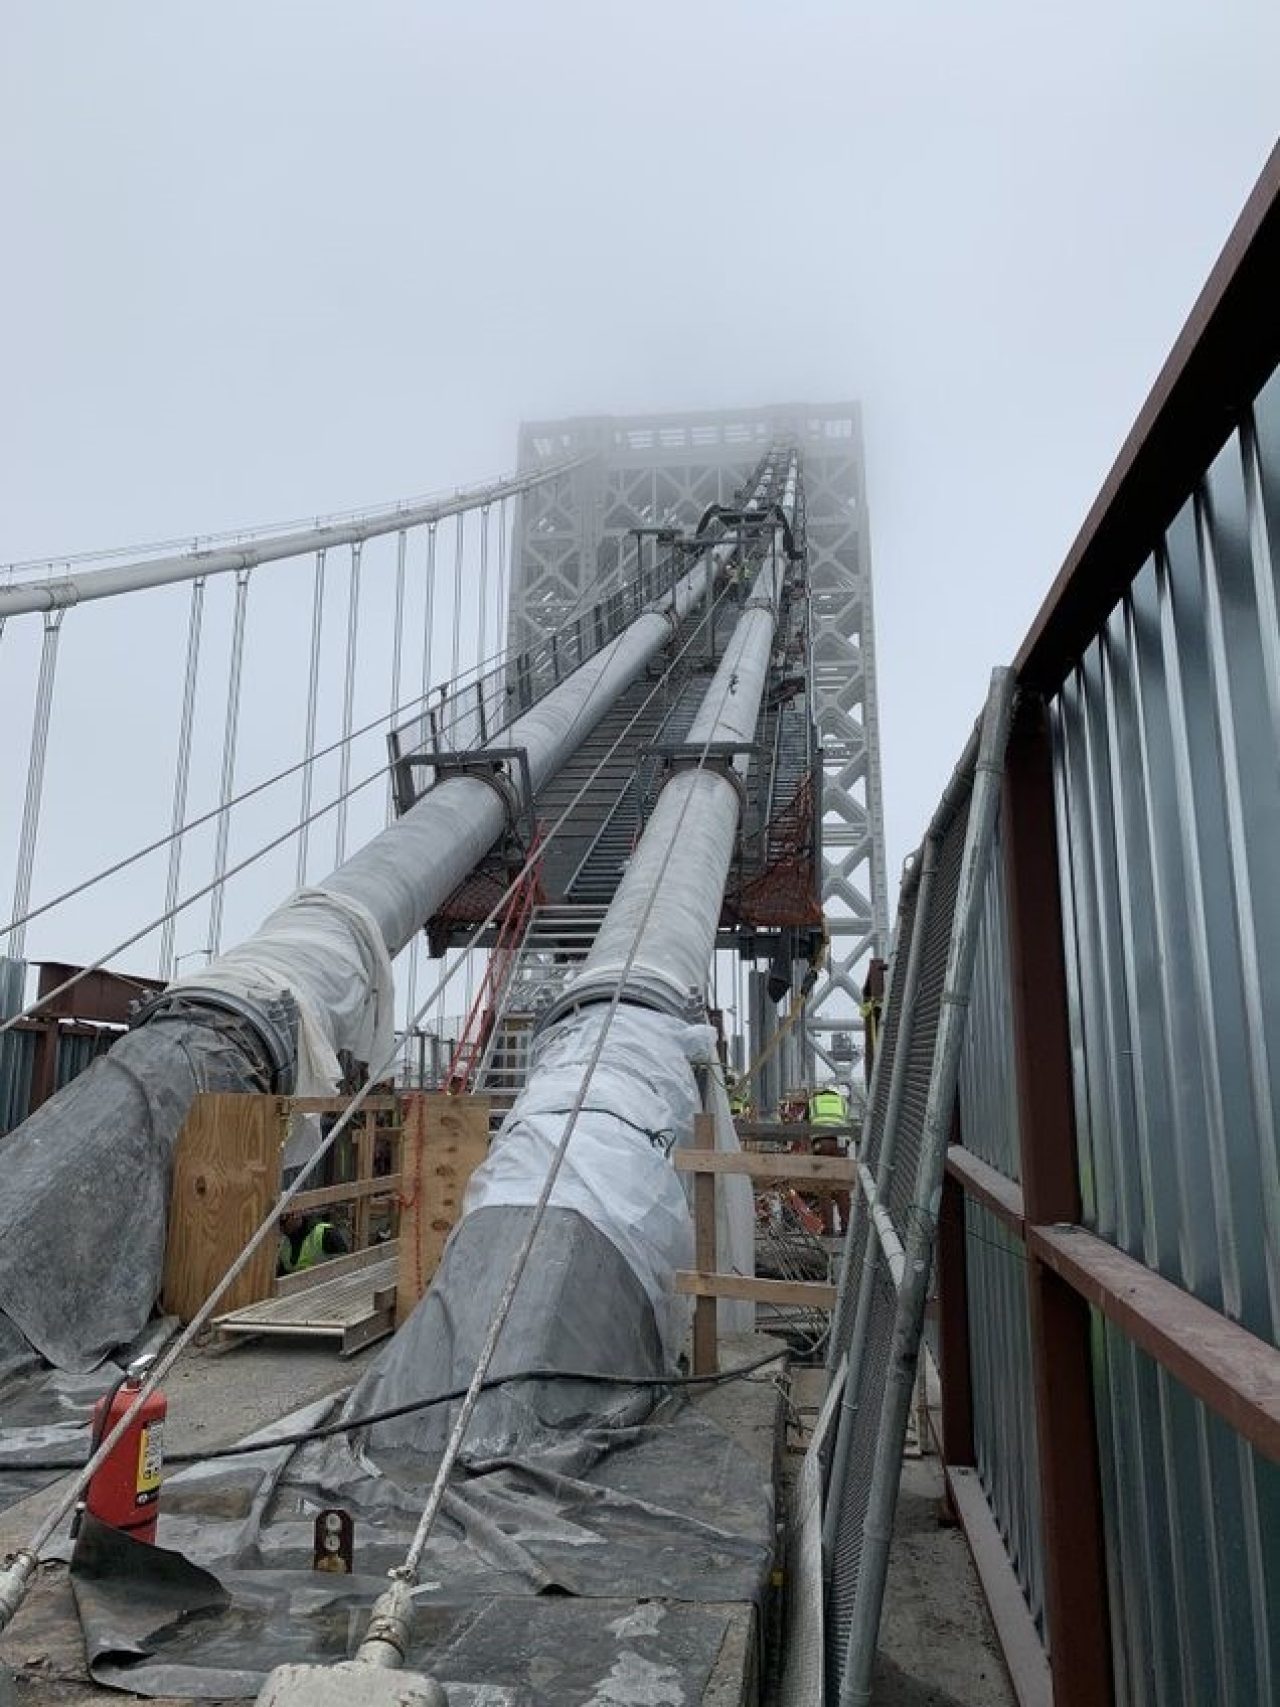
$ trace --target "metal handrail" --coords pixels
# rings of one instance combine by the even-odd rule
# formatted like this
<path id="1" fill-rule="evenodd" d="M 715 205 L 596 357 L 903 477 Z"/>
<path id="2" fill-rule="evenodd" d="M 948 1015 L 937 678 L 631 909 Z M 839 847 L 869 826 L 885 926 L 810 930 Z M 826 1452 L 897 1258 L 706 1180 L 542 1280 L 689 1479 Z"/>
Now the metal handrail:
<path id="1" fill-rule="evenodd" d="M 446 1077 L 446 1089 L 449 1094 L 462 1094 L 469 1089 L 497 1016 L 499 1003 L 533 913 L 541 897 L 542 864 L 535 841 L 532 851 L 535 856 L 504 910 L 496 942 L 487 962 L 484 974 L 451 1059 Z"/>

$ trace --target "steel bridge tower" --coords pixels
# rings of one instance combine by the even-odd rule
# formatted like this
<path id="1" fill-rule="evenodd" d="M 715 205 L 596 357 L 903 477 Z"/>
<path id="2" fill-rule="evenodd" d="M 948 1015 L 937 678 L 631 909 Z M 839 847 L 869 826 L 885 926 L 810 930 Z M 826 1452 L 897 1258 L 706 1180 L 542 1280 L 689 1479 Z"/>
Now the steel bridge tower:
<path id="1" fill-rule="evenodd" d="M 522 471 L 567 454 L 595 453 L 569 477 L 522 496 L 516 515 L 511 604 L 511 636 L 518 647 L 544 641 L 600 587 L 619 584 L 664 547 L 663 533 L 693 529 L 710 505 L 729 503 L 767 444 L 793 441 L 802 450 L 810 598 L 810 700 L 819 743 L 822 899 L 831 939 L 828 963 L 807 1007 L 807 1041 L 836 1068 L 848 1061 L 840 1039 L 860 1028 L 861 987 L 870 959 L 887 951 L 888 918 L 871 575 L 860 410 L 856 404 L 790 404 L 739 411 L 577 418 L 524 424 L 520 433 L 519 464 Z"/>

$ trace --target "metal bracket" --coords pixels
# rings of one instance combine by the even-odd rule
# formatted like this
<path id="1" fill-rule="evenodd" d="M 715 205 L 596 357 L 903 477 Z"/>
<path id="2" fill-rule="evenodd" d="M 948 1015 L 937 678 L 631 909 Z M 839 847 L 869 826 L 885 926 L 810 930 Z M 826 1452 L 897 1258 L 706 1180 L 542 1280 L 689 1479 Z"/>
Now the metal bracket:
<path id="1" fill-rule="evenodd" d="M 456 751 L 439 751 L 406 755 L 401 764 L 413 769 L 431 769 L 436 783 L 450 776 L 471 776 L 491 787 L 502 801 L 510 832 L 522 834 L 526 848 L 532 845 L 536 832 L 534 793 L 526 748 L 522 746 L 505 747 L 487 746 L 479 749 Z"/>
<path id="2" fill-rule="evenodd" d="M 663 762 L 665 772 L 664 783 L 680 771 L 704 770 L 724 777 L 738 791 L 742 812 L 746 812 L 748 800 L 745 784 L 732 763 L 739 756 L 755 758 L 759 755 L 759 744 L 726 741 L 697 744 L 689 743 L 656 743 L 644 748 L 642 756 L 654 756 Z"/>

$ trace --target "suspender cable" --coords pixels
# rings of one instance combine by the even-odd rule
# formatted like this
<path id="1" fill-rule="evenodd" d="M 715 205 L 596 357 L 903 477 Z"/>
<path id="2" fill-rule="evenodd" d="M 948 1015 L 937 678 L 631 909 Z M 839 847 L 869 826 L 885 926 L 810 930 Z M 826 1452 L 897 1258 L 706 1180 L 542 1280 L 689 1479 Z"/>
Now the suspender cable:
<path id="1" fill-rule="evenodd" d="M 326 549 L 322 547 L 316 554 L 314 574 L 308 686 L 300 808 L 300 821 L 296 880 L 299 887 L 305 885 L 309 838 L 309 821 L 314 775 L 315 743 L 319 692 L 322 630 L 326 567 Z"/>
<path id="2" fill-rule="evenodd" d="M 502 650 L 509 625 L 507 606 L 507 553 L 508 507 L 507 500 L 504 496 L 499 503 L 498 548 L 495 649 Z"/>
<path id="3" fill-rule="evenodd" d="M 183 829 L 188 791 L 204 597 L 206 581 L 200 577 L 192 583 L 183 696 L 175 770 L 172 821 L 172 839 L 170 843 L 165 899 L 166 918 L 161 929 L 159 964 L 160 975 L 166 982 L 174 976 L 175 919 L 174 912 L 180 881 Z"/>
<path id="4" fill-rule="evenodd" d="M 399 702 L 402 662 L 406 572 L 407 534 L 402 529 L 397 539 L 396 577 L 393 622 L 390 699 L 392 714 Z M 393 820 L 395 811 L 394 778 L 388 777 L 387 823 Z"/>
<path id="5" fill-rule="evenodd" d="M 478 668 L 486 658 L 488 593 L 489 587 L 489 556 L 490 506 L 484 505 L 481 511 L 480 564 L 478 627 L 477 664 Z"/>
<path id="6" fill-rule="evenodd" d="M 29 906 L 42 796 L 49 724 L 51 717 L 58 649 L 63 611 L 52 611 L 46 614 L 34 707 L 26 789 L 16 866 L 13 908 L 15 918 L 21 918 Z M 24 957 L 26 931 L 25 923 L 19 923 L 10 933 L 8 952 L 16 960 Z"/>
<path id="7" fill-rule="evenodd" d="M 423 633 L 421 677 L 421 692 L 424 717 L 427 710 L 431 681 L 433 649 L 433 631 L 437 558 L 437 522 L 428 525 L 424 596 Z M 406 1034 L 412 1029 L 412 1016 L 416 1011 L 416 1001 L 421 948 L 420 933 L 415 933 L 410 946 L 408 971 L 406 982 Z"/>
<path id="8" fill-rule="evenodd" d="M 427 552 L 425 576 L 421 692 L 424 702 L 430 690 L 432 664 L 434 603 L 437 551 L 437 524 L 433 521 L 427 528 Z"/>
<path id="9" fill-rule="evenodd" d="M 351 547 L 342 733 L 343 743 L 340 762 L 339 793 L 341 798 L 336 823 L 335 840 L 336 860 L 340 865 L 345 855 L 347 820 L 347 805 L 345 796 L 349 781 L 351 762 L 351 733 L 353 725 L 361 569 L 363 542 L 355 541 Z"/>
<path id="10" fill-rule="evenodd" d="M 208 939 L 211 954 L 216 955 L 220 948 L 223 918 L 225 879 L 230 819 L 230 803 L 233 791 L 235 767 L 247 596 L 250 570 L 246 568 L 236 572 L 234 614 L 223 750 L 219 816 L 217 825 L 213 885 Z"/>
<path id="11" fill-rule="evenodd" d="M 452 644 L 450 678 L 455 681 L 459 673 L 460 659 L 461 613 L 465 527 L 465 512 L 459 512 L 456 525 L 455 560 L 452 623 Z"/>

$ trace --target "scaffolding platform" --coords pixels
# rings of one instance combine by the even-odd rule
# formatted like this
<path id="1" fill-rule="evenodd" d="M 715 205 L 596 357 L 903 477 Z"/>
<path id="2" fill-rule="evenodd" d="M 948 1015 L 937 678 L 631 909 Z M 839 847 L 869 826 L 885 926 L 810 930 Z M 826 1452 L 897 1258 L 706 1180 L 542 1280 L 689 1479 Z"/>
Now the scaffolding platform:
<path id="1" fill-rule="evenodd" d="M 221 1338 L 274 1336 L 337 1339 L 339 1355 L 347 1357 L 393 1332 L 395 1324 L 397 1257 L 393 1255 L 382 1261 L 329 1279 L 319 1278 L 308 1287 L 250 1305 L 213 1319 Z"/>

